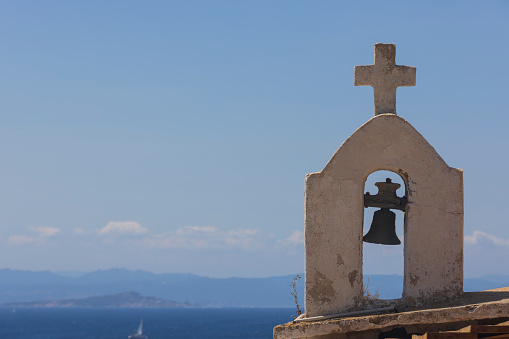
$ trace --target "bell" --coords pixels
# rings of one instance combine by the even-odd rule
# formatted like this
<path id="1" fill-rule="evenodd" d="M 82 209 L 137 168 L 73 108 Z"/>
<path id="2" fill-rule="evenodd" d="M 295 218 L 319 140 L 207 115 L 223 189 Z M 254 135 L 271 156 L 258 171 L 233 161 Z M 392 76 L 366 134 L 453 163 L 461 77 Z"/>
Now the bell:
<path id="1" fill-rule="evenodd" d="M 395 230 L 395 213 L 391 211 L 387 208 L 381 208 L 379 211 L 375 211 L 370 229 L 363 238 L 363 241 L 371 243 L 389 245 L 398 245 L 402 243 L 397 236 Z"/>

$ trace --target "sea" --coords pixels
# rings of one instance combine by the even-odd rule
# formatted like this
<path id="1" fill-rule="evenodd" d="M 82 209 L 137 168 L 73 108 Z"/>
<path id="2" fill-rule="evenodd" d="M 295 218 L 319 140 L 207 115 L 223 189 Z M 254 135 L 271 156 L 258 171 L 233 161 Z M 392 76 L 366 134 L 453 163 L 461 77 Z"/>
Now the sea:
<path id="1" fill-rule="evenodd" d="M 171 308 L 163 309 L 147 308 L 0 308 L 0 339 L 127 339 L 130 334 L 136 333 L 141 319 L 143 319 L 143 333 L 150 339 L 177 338 L 228 338 L 261 339 L 272 338 L 273 326 L 291 321 L 296 309 L 288 308 Z"/>

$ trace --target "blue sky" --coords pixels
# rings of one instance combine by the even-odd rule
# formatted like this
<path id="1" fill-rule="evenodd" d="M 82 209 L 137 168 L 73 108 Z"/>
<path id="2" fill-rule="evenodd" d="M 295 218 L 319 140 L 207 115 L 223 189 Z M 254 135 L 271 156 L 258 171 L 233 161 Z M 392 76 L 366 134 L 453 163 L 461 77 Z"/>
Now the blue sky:
<path id="1" fill-rule="evenodd" d="M 373 89 L 353 86 L 354 65 L 372 64 L 374 42 L 396 43 L 398 64 L 417 66 L 417 87 L 398 88 L 397 111 L 429 141 L 450 166 L 464 169 L 465 209 L 465 277 L 509 272 L 509 232 L 505 204 L 508 186 L 509 113 L 507 107 L 509 64 L 509 3 L 502 1 L 476 2 L 463 1 L 414 3 L 401 2 L 277 1 L 108 1 L 0 1 L 0 240 L 0 267 L 36 270 L 70 270 L 87 271 L 117 267 L 164 272 L 186 272 L 219 277 L 237 276 L 258 277 L 303 272 L 304 260 L 302 243 L 304 175 L 321 169 L 344 140 L 373 115 Z M 402 253 L 400 248 L 366 248 L 366 273 L 401 273 Z"/>

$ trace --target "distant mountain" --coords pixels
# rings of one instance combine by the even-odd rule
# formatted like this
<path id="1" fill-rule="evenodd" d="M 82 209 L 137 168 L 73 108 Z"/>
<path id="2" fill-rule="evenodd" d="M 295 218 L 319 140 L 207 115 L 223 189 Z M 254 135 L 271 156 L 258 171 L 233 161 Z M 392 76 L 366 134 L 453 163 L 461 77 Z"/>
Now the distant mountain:
<path id="1" fill-rule="evenodd" d="M 113 268 L 115 269 L 93 271 L 93 272 L 82 275 L 78 277 L 80 282 L 88 284 L 93 283 L 121 283 L 127 281 L 133 282 L 136 281 L 153 281 L 158 279 L 158 275 L 147 271 L 139 270 L 134 271 L 125 269 Z"/>
<path id="2" fill-rule="evenodd" d="M 187 302 L 176 302 L 153 297 L 144 296 L 133 291 L 111 295 L 88 297 L 89 298 L 43 301 L 21 302 L 15 302 L 1 303 L 0 307 L 86 307 L 126 308 L 142 307 L 145 308 L 173 308 L 182 307 L 186 308 L 195 307 L 201 307 L 197 304 L 191 304 Z"/>
<path id="3" fill-rule="evenodd" d="M 182 300 L 203 305 L 205 307 L 294 307 L 290 284 L 294 276 L 285 276 L 265 278 L 233 278 L 221 279 L 205 277 L 189 274 L 157 274 L 140 270 L 111 269 L 95 271 L 78 277 L 63 277 L 50 272 L 37 272 L 6 270 L 0 270 L 0 302 L 18 302 L 39 300 L 48 301 L 59 299 L 76 299 L 102 295 L 116 294 L 125 291 L 135 291 L 144 295 L 150 295 L 168 300 Z M 303 278 L 298 283 L 298 293 L 303 299 Z"/>
<path id="4" fill-rule="evenodd" d="M 47 301 L 62 299 L 80 299 L 96 296 L 117 294 L 126 291 L 135 291 L 143 295 L 148 295 L 167 300 L 177 300 L 200 304 L 206 307 L 294 307 L 291 286 L 293 275 L 263 278 L 230 278 L 222 279 L 198 276 L 191 274 L 156 274 L 141 270 L 134 271 L 122 269 L 99 270 L 76 277 L 64 277 L 48 271 L 36 272 L 1 269 L 0 274 L 0 303 L 10 302 Z M 403 277 L 396 275 L 370 275 L 364 278 L 366 283 L 369 279 L 369 290 L 373 292 L 378 291 L 382 299 L 400 298 L 403 287 Z M 501 275 L 492 275 L 464 280 L 464 291 L 476 291 L 509 286 L 509 276 Z M 298 280 L 297 289 L 300 305 L 304 303 L 304 278 Z"/>
<path id="5" fill-rule="evenodd" d="M 67 270 L 63 271 L 55 271 L 56 274 L 65 277 L 70 277 L 75 278 L 86 274 L 89 272 L 79 271 L 70 270 Z"/>
<path id="6" fill-rule="evenodd" d="M 30 285 L 35 281 L 38 283 L 46 284 L 44 283 L 53 284 L 64 283 L 69 282 L 71 278 L 58 275 L 49 271 L 38 271 L 34 272 L 30 271 L 15 270 L 9 269 L 0 269 L 0 283 Z"/>

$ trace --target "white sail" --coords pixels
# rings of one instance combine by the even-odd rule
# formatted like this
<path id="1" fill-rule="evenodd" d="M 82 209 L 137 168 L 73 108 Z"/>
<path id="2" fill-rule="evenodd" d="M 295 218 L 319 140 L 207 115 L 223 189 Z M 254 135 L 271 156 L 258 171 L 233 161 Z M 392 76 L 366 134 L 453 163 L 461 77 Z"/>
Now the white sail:
<path id="1" fill-rule="evenodd" d="M 138 335 L 142 335 L 143 320 L 141 318 L 140 323 L 137 333 Z"/>
<path id="2" fill-rule="evenodd" d="M 139 327 L 136 333 L 128 336 L 128 339 L 148 339 L 148 337 L 142 333 L 143 329 L 143 318 L 142 320 L 141 318 Z"/>

